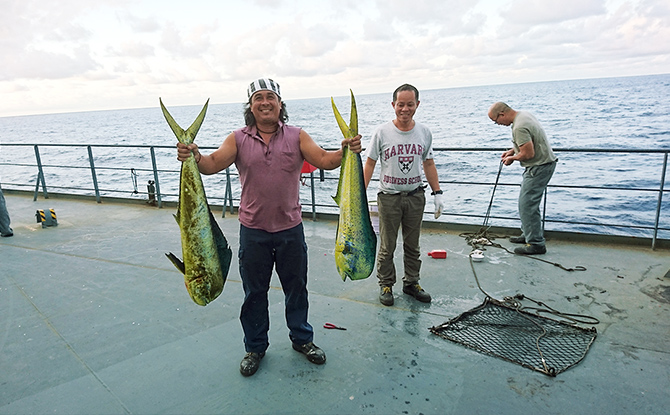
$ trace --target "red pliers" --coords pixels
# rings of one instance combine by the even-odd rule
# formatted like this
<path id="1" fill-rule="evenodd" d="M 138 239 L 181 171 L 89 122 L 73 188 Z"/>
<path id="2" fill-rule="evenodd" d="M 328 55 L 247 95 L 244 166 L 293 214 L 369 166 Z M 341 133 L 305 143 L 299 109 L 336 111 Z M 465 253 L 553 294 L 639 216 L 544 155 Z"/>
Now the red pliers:
<path id="1" fill-rule="evenodd" d="M 337 326 L 331 323 L 325 323 L 323 327 L 327 329 L 348 330 L 346 328 Z"/>

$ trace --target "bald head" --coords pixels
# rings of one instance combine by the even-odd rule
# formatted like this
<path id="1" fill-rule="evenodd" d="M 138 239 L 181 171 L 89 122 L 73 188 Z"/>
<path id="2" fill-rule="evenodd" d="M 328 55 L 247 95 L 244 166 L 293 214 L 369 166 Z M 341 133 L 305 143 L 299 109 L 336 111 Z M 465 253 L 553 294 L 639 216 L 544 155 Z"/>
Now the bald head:
<path id="1" fill-rule="evenodd" d="M 506 103 L 502 102 L 496 102 L 490 107 L 489 112 L 489 117 L 493 114 L 498 115 L 496 114 L 502 113 L 508 110 L 511 110 L 511 106 L 510 108 Z"/>
<path id="2" fill-rule="evenodd" d="M 495 102 L 490 108 L 488 112 L 488 116 L 491 120 L 497 124 L 509 125 L 513 122 L 516 112 L 509 106 L 503 102 Z"/>

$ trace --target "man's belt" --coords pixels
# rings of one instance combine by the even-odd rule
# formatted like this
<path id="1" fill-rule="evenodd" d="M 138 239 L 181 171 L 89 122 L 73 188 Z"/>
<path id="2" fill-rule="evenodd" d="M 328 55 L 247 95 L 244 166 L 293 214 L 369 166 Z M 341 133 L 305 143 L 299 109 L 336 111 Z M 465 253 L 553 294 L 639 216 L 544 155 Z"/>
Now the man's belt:
<path id="1" fill-rule="evenodd" d="M 402 191 L 398 193 L 386 193 L 384 194 L 392 195 L 411 196 L 417 193 L 417 192 L 426 188 L 426 185 L 422 185 L 410 191 Z"/>

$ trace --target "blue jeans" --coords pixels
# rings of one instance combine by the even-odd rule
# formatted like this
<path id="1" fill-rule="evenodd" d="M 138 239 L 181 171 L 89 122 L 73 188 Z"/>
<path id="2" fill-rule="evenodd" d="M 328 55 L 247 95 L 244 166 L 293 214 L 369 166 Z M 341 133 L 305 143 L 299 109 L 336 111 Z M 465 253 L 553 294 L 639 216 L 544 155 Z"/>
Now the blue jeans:
<path id="1" fill-rule="evenodd" d="M 540 205 L 544 192 L 556 168 L 556 162 L 552 162 L 543 165 L 528 167 L 524 171 L 518 203 L 522 235 L 528 244 L 544 246 L 545 242 L 541 218 Z"/>
<path id="2" fill-rule="evenodd" d="M 6 206 L 6 202 L 3 194 L 0 188 L 0 235 L 8 235 L 14 233 L 10 226 L 10 218 Z"/>
<path id="3" fill-rule="evenodd" d="M 281 232 L 271 233 L 262 230 L 247 228 L 241 224 L 240 231 L 239 266 L 245 297 L 241 310 L 240 319 L 244 333 L 245 351 L 259 353 L 264 352 L 269 346 L 268 334 L 269 328 L 268 292 L 274 266 L 279 277 L 285 297 L 285 316 L 290 338 L 293 343 L 300 345 L 311 342 L 313 338 L 313 327 L 307 322 L 308 310 L 307 271 L 307 247 L 304 237 L 303 224 Z"/>

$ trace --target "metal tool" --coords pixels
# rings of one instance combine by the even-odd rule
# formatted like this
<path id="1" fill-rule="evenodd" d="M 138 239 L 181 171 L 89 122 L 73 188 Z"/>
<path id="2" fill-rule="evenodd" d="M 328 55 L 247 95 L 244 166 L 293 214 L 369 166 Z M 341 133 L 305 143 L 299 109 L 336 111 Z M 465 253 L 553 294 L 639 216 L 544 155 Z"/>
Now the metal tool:
<path id="1" fill-rule="evenodd" d="M 327 329 L 348 330 L 346 328 L 337 326 L 331 323 L 325 323 L 323 327 Z"/>

